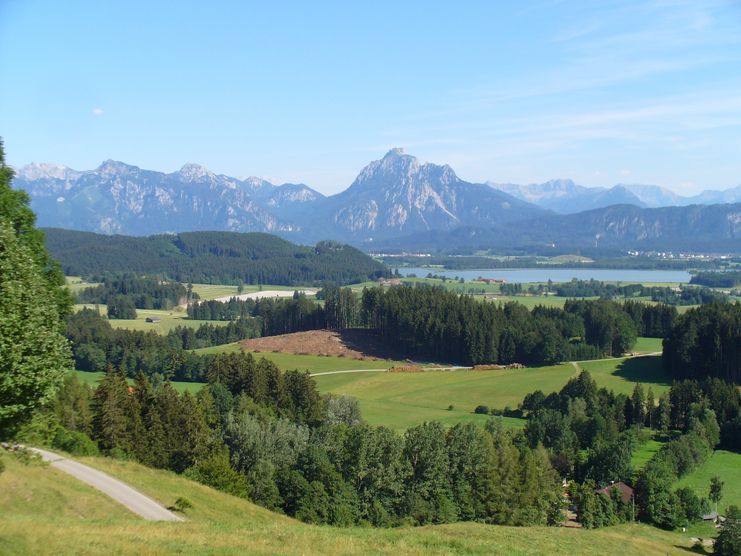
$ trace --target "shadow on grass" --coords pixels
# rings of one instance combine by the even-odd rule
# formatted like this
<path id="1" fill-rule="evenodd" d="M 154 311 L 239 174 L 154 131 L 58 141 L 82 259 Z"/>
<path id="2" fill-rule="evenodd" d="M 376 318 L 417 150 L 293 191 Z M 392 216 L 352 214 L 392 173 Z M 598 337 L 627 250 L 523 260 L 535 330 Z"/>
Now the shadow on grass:
<path id="1" fill-rule="evenodd" d="M 646 384 L 654 384 L 666 386 L 671 386 L 672 380 L 670 376 L 666 373 L 663 367 L 661 356 L 645 356 L 641 357 L 628 358 L 622 362 L 618 367 L 613 374 L 628 381 Z"/>
<path id="2" fill-rule="evenodd" d="M 704 547 L 696 545 L 692 547 L 681 546 L 679 545 L 674 545 L 675 548 L 691 553 L 696 554 L 701 554 L 706 555 L 713 554 L 713 552 L 708 552 Z"/>

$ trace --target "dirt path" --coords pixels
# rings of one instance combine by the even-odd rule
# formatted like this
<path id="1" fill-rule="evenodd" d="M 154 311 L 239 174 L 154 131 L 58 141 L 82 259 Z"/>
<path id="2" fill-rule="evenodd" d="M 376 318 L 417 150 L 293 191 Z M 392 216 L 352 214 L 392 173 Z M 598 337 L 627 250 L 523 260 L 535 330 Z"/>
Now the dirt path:
<path id="1" fill-rule="evenodd" d="M 58 454 L 37 448 L 28 448 L 41 455 L 42 459 L 47 462 L 53 467 L 71 475 L 77 479 L 99 490 L 141 517 L 151 521 L 184 521 L 183 518 L 166 509 L 153 500 L 124 483 L 102 472 L 81 463 L 66 458 Z"/>

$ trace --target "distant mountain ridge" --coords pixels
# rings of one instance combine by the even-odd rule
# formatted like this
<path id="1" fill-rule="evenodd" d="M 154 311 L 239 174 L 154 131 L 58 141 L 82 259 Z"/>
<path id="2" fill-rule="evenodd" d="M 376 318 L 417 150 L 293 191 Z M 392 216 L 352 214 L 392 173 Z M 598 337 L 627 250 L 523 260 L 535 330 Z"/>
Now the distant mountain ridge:
<path id="1" fill-rule="evenodd" d="M 542 214 L 544 210 L 482 184 L 473 184 L 461 180 L 450 167 L 420 162 L 400 149 L 393 149 L 382 158 L 367 165 L 348 189 L 329 198 L 303 184 L 276 185 L 256 177 L 242 180 L 214 173 L 197 164 L 186 164 L 178 172 L 166 173 L 147 170 L 111 160 L 106 161 L 94 170 L 80 172 L 56 165 L 34 164 L 18 170 L 13 186 L 28 191 L 41 226 L 133 235 L 207 230 L 268 232 L 296 240 L 312 242 L 329 237 L 347 240 L 362 241 L 436 229 L 448 230 L 464 224 L 485 225 L 493 221 L 511 222 L 520 218 Z"/>
<path id="2" fill-rule="evenodd" d="M 673 206 L 687 206 L 695 204 L 709 205 L 741 202 L 741 186 L 721 191 L 707 190 L 695 196 L 682 196 L 656 185 L 631 184 L 617 184 L 611 187 L 587 187 L 575 184 L 571 179 L 557 179 L 538 184 L 518 185 L 520 184 L 487 182 L 491 187 L 507 193 L 519 199 L 536 205 L 542 208 L 563 214 L 570 214 L 620 204 L 630 204 L 643 208 L 655 208 Z"/>
<path id="3" fill-rule="evenodd" d="M 30 193 L 32 207 L 37 214 L 40 225 L 106 233 L 123 233 L 138 235 L 195 230 L 260 231 L 277 233 L 294 231 L 296 227 L 286 216 L 291 214 L 294 204 L 306 204 L 324 198 L 322 194 L 302 184 L 275 185 L 267 181 L 252 177 L 244 180 L 216 174 L 197 164 L 186 164 L 178 172 L 166 173 L 147 170 L 108 159 L 94 170 L 82 172 L 56 165 L 32 164 L 17 171 L 13 185 Z"/>
<path id="4" fill-rule="evenodd" d="M 416 234 L 386 241 L 375 247 L 390 249 L 425 250 L 440 249 L 473 251 L 479 249 L 487 249 L 546 254 L 583 252 L 600 253 L 611 252 L 616 254 L 627 250 L 720 253 L 741 253 L 741 203 L 710 205 L 693 205 L 685 207 L 666 207 L 645 209 L 631 205 L 618 205 L 581 212 L 576 215 L 549 214 L 533 220 L 519 222 L 515 225 L 496 225 L 485 227 L 469 226 L 446 232 L 440 231 Z"/>

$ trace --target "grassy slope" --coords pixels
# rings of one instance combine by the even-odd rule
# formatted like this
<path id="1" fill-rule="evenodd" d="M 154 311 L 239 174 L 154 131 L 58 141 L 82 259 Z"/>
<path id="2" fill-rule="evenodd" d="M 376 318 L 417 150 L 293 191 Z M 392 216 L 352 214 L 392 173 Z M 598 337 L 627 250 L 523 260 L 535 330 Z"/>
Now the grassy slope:
<path id="1" fill-rule="evenodd" d="M 719 476 L 724 482 L 723 497 L 719 505 L 719 511 L 729 505 L 736 505 L 741 507 L 741 454 L 717 449 L 707 461 L 677 483 L 677 487 L 689 486 L 700 496 L 707 498 L 711 476 Z"/>
<path id="2" fill-rule="evenodd" d="M 319 554 L 549 554 L 591 554 L 618 555 L 637 553 L 648 555 L 684 554 L 690 543 L 686 536 L 639 525 L 627 525 L 591 531 L 559 528 L 515 528 L 466 523 L 416 528 L 383 529 L 361 528 L 340 529 L 306 525 L 186 480 L 172 473 L 149 469 L 133 463 L 89 458 L 84 461 L 131 484 L 166 505 L 184 496 L 194 504 L 184 523 L 147 523 L 122 509 L 91 488 L 64 477 L 59 471 L 45 467 L 24 467 L 5 456 L 8 469 L 0 477 L 0 554 L 66 554 L 71 552 L 89 554 Z"/>

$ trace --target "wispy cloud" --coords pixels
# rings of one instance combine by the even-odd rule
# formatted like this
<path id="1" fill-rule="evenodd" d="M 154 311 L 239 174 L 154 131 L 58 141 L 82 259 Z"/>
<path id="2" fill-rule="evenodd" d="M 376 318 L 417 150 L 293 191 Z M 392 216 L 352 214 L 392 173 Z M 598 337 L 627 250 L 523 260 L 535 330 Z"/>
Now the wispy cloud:
<path id="1" fill-rule="evenodd" d="M 102 108 L 98 107 L 93 107 L 91 111 L 94 116 L 99 117 L 103 115 L 104 115 L 104 111 Z"/>

